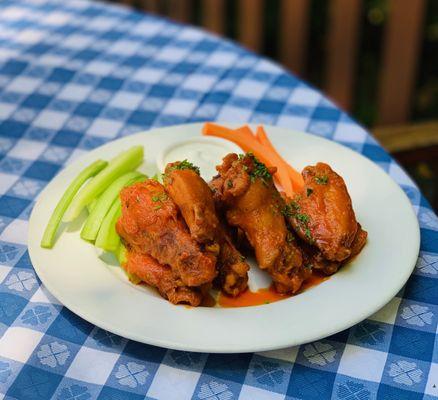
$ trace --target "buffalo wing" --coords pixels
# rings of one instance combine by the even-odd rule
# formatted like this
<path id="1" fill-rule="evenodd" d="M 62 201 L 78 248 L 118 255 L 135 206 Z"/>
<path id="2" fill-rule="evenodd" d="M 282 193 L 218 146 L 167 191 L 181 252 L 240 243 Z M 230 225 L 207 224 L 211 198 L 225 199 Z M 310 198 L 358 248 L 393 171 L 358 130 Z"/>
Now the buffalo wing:
<path id="1" fill-rule="evenodd" d="M 215 207 L 212 191 L 207 184 L 199 175 L 197 170 L 187 162 L 177 162 L 167 165 L 164 177 L 164 183 L 166 191 L 179 208 L 193 238 L 207 250 L 217 254 L 218 283 L 224 292 L 232 296 L 236 296 L 247 288 L 248 274 L 249 267 L 240 253 L 233 244 L 223 225 L 219 220 Z"/>
<path id="2" fill-rule="evenodd" d="M 301 251 L 295 243 L 295 239 L 292 233 L 288 231 L 284 218 L 281 212 L 284 202 L 274 185 L 272 178 L 275 169 L 268 169 L 250 154 L 239 157 L 235 154 L 229 154 L 217 168 L 219 175 L 215 177 L 211 183 L 217 201 L 222 203 L 226 211 L 226 218 L 230 225 L 240 228 L 245 234 L 254 252 L 260 268 L 265 269 L 271 276 L 277 291 L 284 293 L 298 291 L 304 281 L 309 275 L 309 270 L 303 266 Z"/>
<path id="3" fill-rule="evenodd" d="M 212 254 L 203 252 L 198 244 L 192 238 L 178 212 L 176 205 L 167 195 L 162 185 L 154 180 L 149 180 L 145 182 L 137 183 L 121 190 L 122 214 L 117 223 L 117 230 L 123 240 L 138 252 L 151 255 L 161 264 L 170 266 L 172 270 L 186 286 L 199 286 L 212 281 L 216 275 L 216 257 Z"/>

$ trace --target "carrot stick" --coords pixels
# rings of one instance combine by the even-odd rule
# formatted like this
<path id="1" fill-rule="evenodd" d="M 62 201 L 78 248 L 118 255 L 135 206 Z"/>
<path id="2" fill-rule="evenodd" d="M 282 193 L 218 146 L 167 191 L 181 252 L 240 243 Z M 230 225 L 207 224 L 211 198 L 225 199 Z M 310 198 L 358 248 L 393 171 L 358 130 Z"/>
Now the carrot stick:
<path id="1" fill-rule="evenodd" d="M 239 146 L 246 152 L 251 152 L 263 163 L 268 167 L 277 167 L 277 172 L 274 176 L 285 192 L 288 196 L 292 197 L 294 192 L 292 188 L 292 184 L 287 170 L 279 159 L 271 151 L 257 141 L 256 136 L 243 134 L 238 130 L 230 130 L 229 128 L 221 129 L 216 129 L 216 124 L 206 123 L 203 129 L 203 134 L 206 135 L 220 137 L 233 142 Z"/>
<path id="2" fill-rule="evenodd" d="M 279 159 L 284 163 L 290 177 L 294 191 L 297 192 L 301 191 L 304 185 L 303 179 L 301 174 L 297 171 L 289 164 L 285 161 L 272 144 L 267 135 L 265 130 L 264 130 L 263 126 L 258 126 L 256 132 L 256 137 L 260 143 L 270 150 Z"/>
<path id="3" fill-rule="evenodd" d="M 248 139 L 248 140 L 252 140 L 254 139 L 254 135 L 252 131 L 247 124 L 235 130 L 234 131 L 235 134 L 239 134 Z"/>
<path id="4" fill-rule="evenodd" d="M 225 135 L 227 134 L 232 135 L 234 131 L 233 129 L 229 128 L 210 122 L 206 122 L 203 127 L 203 134 L 206 135 L 218 136 L 215 134 Z"/>
<path id="5" fill-rule="evenodd" d="M 227 135 L 233 135 L 237 133 L 253 141 L 254 137 L 253 133 L 247 124 L 239 128 L 235 129 L 228 128 L 211 122 L 208 122 L 204 124 L 203 130 L 203 134 L 206 135 L 215 136 L 226 135 L 228 140 L 230 140 Z"/>

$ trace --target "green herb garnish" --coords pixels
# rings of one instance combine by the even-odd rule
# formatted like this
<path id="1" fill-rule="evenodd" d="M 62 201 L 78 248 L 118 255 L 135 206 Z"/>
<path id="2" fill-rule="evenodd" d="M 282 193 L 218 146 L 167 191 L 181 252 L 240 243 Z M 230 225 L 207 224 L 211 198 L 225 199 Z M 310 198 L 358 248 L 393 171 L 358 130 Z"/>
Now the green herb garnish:
<path id="1" fill-rule="evenodd" d="M 251 182 L 254 182 L 257 178 L 261 179 L 264 184 L 266 185 L 272 180 L 272 176 L 265 164 L 261 162 L 255 157 L 253 153 L 249 152 L 245 154 L 240 154 L 238 157 L 239 160 L 243 160 L 246 157 L 250 157 L 253 162 L 253 168 L 249 173 Z M 243 169 L 246 171 L 248 170 L 248 167 L 244 165 Z"/>
<path id="2" fill-rule="evenodd" d="M 292 243 L 295 239 L 292 233 L 288 231 L 286 235 L 286 242 L 288 243 Z"/>
<path id="3" fill-rule="evenodd" d="M 307 226 L 305 229 L 305 235 L 308 240 L 313 241 L 313 240 L 310 229 Z"/>
<path id="4" fill-rule="evenodd" d="M 286 204 L 282 207 L 281 212 L 285 217 L 293 217 L 300 209 L 300 208 L 299 204 L 295 201 L 291 201 L 291 202 Z"/>
<path id="5" fill-rule="evenodd" d="M 326 185 L 328 182 L 328 177 L 325 175 L 321 175 L 323 176 L 316 176 L 315 179 L 316 183 L 320 185 Z"/>
<path id="6" fill-rule="evenodd" d="M 227 180 L 227 188 L 232 188 L 233 186 L 233 184 L 231 180 Z"/>
<path id="7" fill-rule="evenodd" d="M 308 188 L 307 187 L 306 192 L 307 197 L 308 197 L 313 193 L 313 189 L 312 188 Z"/>
<path id="8" fill-rule="evenodd" d="M 151 198 L 153 202 L 157 202 L 159 201 L 161 202 L 167 200 L 168 198 L 167 194 L 163 192 L 157 195 L 152 196 L 152 198 Z"/>
<path id="9" fill-rule="evenodd" d="M 296 218 L 300 223 L 305 224 L 307 225 L 309 221 L 310 218 L 309 217 L 307 214 L 298 214 L 297 213 Z"/>
<path id="10" fill-rule="evenodd" d="M 200 171 L 199 167 L 196 166 L 190 162 L 186 159 L 182 161 L 174 164 L 170 169 L 170 171 L 175 170 L 188 170 L 186 169 L 192 170 L 199 175 L 200 175 Z"/>
<path id="11" fill-rule="evenodd" d="M 307 239 L 312 243 L 314 242 L 311 232 L 309 228 L 310 217 L 306 214 L 299 213 L 295 215 L 296 220 L 300 223 L 301 227 L 302 228 Z"/>

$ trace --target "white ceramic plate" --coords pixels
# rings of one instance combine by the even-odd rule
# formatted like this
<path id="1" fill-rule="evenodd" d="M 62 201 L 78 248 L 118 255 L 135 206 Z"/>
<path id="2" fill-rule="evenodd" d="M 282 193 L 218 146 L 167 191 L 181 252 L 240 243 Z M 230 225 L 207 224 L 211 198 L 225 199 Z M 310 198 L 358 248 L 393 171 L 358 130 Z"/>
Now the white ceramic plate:
<path id="1" fill-rule="evenodd" d="M 328 280 L 299 295 L 272 304 L 241 308 L 191 308 L 173 305 L 160 298 L 153 290 L 132 285 L 111 259 L 99 258 L 94 247 L 79 238 L 80 220 L 63 233 L 52 250 L 41 249 L 39 245 L 43 230 L 56 203 L 69 183 L 84 166 L 99 158 L 109 159 L 123 150 L 138 144 L 144 145 L 146 162 L 141 168 L 145 173 L 156 173 L 155 156 L 174 141 L 201 135 L 201 123 L 150 130 L 120 139 L 95 149 L 71 164 L 50 182 L 40 195 L 30 218 L 28 245 L 32 263 L 41 280 L 51 293 L 68 308 L 86 320 L 102 328 L 133 340 L 174 349 L 208 352 L 245 352 L 275 349 L 317 340 L 347 328 L 368 317 L 386 304 L 402 287 L 412 272 L 419 250 L 419 227 L 411 205 L 402 190 L 379 168 L 361 155 L 333 142 L 308 134 L 275 127 L 266 127 L 271 140 L 282 156 L 300 170 L 308 164 L 325 161 L 344 177 L 350 192 L 358 220 L 369 233 L 368 244 L 357 258 Z M 250 278 L 252 287 L 263 285 L 264 275 L 252 274 Z"/>

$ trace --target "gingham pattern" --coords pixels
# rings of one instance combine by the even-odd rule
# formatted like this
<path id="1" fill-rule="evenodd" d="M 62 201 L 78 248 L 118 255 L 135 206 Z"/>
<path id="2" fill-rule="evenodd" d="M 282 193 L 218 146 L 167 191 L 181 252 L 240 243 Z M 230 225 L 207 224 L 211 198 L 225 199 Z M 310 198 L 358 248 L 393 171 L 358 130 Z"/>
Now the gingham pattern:
<path id="1" fill-rule="evenodd" d="M 369 134 L 315 90 L 275 65 L 223 40 L 219 40 L 198 30 L 112 6 L 78 1 L 4 1 L 0 4 L 0 392 L 6 399 L 184 399 L 219 400 L 242 399 L 431 399 L 438 395 L 438 220 L 410 179 Z M 173 351 L 132 342 L 95 327 L 63 308 L 42 286 L 30 263 L 26 246 L 27 222 L 35 197 L 62 166 L 81 154 L 109 140 L 154 126 L 161 126 L 202 120 L 247 121 L 279 125 L 306 131 L 338 141 L 369 157 L 391 175 L 409 196 L 421 223 L 421 254 L 415 271 L 405 288 L 381 311 L 354 327 L 324 340 L 294 348 L 256 354 L 214 355 Z"/>

